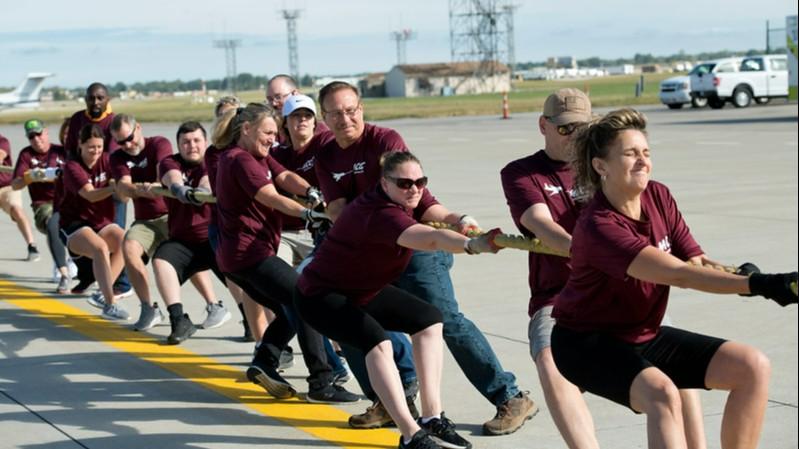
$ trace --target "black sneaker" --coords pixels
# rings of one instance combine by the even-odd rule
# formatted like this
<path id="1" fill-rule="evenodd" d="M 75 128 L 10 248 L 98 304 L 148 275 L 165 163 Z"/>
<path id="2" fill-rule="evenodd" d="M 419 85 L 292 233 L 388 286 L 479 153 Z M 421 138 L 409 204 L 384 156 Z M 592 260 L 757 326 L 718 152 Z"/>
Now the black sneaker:
<path id="1" fill-rule="evenodd" d="M 241 341 L 246 342 L 253 342 L 256 340 L 255 339 L 252 334 L 251 330 L 246 319 L 245 318 L 242 322 L 244 330 L 244 333 Z"/>
<path id="2" fill-rule="evenodd" d="M 297 392 L 290 383 L 283 378 L 274 368 L 261 361 L 254 359 L 251 365 L 247 370 L 246 374 L 248 379 L 252 382 L 262 387 L 270 394 L 276 398 L 281 399 L 286 399 L 295 396 Z"/>
<path id="3" fill-rule="evenodd" d="M 421 428 L 427 432 L 434 441 L 444 448 L 455 449 L 471 449 L 472 444 L 463 438 L 455 432 L 455 426 L 452 421 L 445 417 L 443 411 L 440 418 L 434 418 L 425 424 L 423 424 L 421 418 L 417 421 Z"/>
<path id="4" fill-rule="evenodd" d="M 93 277 L 91 281 L 82 280 L 79 278 L 78 284 L 71 289 L 70 294 L 77 295 L 82 295 L 94 284 L 95 280 L 94 281 Z"/>
<path id="5" fill-rule="evenodd" d="M 306 394 L 306 401 L 312 403 L 326 403 L 330 404 L 347 403 L 354 403 L 360 400 L 359 396 L 352 393 L 340 386 L 334 384 L 330 384 L 322 388 L 311 390 Z"/>
<path id="6" fill-rule="evenodd" d="M 32 262 L 34 262 L 40 260 L 40 254 L 35 244 L 29 244 L 28 247 L 28 255 L 26 260 Z"/>
<path id="7" fill-rule="evenodd" d="M 400 438 L 398 449 L 440 449 L 441 445 L 440 447 L 424 430 L 418 430 L 413 436 L 411 440 L 408 444 L 405 444 L 402 435 Z"/>
<path id="8" fill-rule="evenodd" d="M 171 333 L 167 338 L 167 343 L 171 345 L 175 345 L 179 344 L 187 339 L 196 332 L 196 328 L 186 313 L 183 316 L 173 321 L 171 319 Z"/>

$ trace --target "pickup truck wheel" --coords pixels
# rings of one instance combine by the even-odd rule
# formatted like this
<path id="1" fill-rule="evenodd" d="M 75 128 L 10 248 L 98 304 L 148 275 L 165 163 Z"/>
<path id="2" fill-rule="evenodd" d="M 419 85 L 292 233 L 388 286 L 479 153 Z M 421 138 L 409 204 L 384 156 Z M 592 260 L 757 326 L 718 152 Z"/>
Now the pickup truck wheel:
<path id="1" fill-rule="evenodd" d="M 764 105 L 769 103 L 771 99 L 770 97 L 757 97 L 756 99 L 755 97 L 755 102 L 758 104 Z"/>
<path id="2" fill-rule="evenodd" d="M 691 101 L 691 104 L 693 108 L 703 108 L 707 106 L 708 102 L 707 98 L 693 97 Z"/>
<path id="3" fill-rule="evenodd" d="M 684 106 L 683 105 L 682 103 L 675 103 L 671 104 L 667 104 L 668 108 L 671 109 L 680 109 Z"/>
<path id="4" fill-rule="evenodd" d="M 752 99 L 752 95 L 748 88 L 743 87 L 739 87 L 734 90 L 732 98 L 733 105 L 737 108 L 744 108 L 750 106 Z"/>
<path id="5" fill-rule="evenodd" d="M 708 99 L 708 105 L 713 109 L 721 109 L 725 106 L 725 101 L 717 97 L 713 97 Z"/>

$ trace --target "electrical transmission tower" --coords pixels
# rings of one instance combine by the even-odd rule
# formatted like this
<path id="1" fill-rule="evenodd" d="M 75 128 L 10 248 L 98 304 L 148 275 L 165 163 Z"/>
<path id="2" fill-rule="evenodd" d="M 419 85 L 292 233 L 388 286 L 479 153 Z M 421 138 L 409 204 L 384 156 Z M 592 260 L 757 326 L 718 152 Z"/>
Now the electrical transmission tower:
<path id="1" fill-rule="evenodd" d="M 406 53 L 407 41 L 415 38 L 417 34 L 410 29 L 402 29 L 404 30 L 395 31 L 390 33 L 390 39 L 396 41 L 397 63 L 399 65 L 406 64 L 407 60 L 406 57 Z"/>
<path id="2" fill-rule="evenodd" d="M 508 3 L 502 6 L 505 20 L 506 48 L 507 64 L 510 70 L 510 75 L 512 80 L 514 75 L 516 62 L 515 55 L 515 41 L 514 18 L 514 11 L 521 6 Z"/>
<path id="3" fill-rule="evenodd" d="M 515 47 L 513 37 L 513 13 L 517 6 L 512 5 L 506 0 L 449 0 L 450 38 L 452 62 L 469 62 L 476 63 L 476 68 L 473 76 L 484 83 L 498 73 L 501 62 L 515 63 Z M 506 49 L 501 48 L 500 43 L 504 38 L 506 45 Z"/>
<path id="4" fill-rule="evenodd" d="M 236 80 L 237 76 L 236 59 L 236 49 L 241 46 L 241 40 L 237 39 L 223 39 L 221 40 L 214 40 L 212 45 L 216 48 L 222 48 L 225 52 L 226 65 L 227 87 L 232 93 L 236 93 Z"/>
<path id="5" fill-rule="evenodd" d="M 281 11 L 283 17 L 286 21 L 288 46 L 289 66 L 289 70 L 292 77 L 299 82 L 300 78 L 299 63 L 297 38 L 296 25 L 297 20 L 301 14 L 301 10 L 297 9 L 288 10 L 287 8 Z"/>

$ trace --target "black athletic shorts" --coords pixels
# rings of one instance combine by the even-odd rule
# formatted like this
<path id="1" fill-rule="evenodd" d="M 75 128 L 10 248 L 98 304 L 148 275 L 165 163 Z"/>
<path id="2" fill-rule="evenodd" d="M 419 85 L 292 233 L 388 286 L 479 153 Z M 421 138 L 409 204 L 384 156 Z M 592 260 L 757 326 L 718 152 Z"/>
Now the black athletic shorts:
<path id="1" fill-rule="evenodd" d="M 666 326 L 661 327 L 660 332 L 653 340 L 640 344 L 627 343 L 611 335 L 599 332 L 577 332 L 555 324 L 551 344 L 553 357 L 558 369 L 566 379 L 582 389 L 630 408 L 630 388 L 635 377 L 646 368 L 655 367 L 664 372 L 679 389 L 706 388 L 705 376 L 710 361 L 725 340 Z"/>
<path id="2" fill-rule="evenodd" d="M 75 253 L 68 249 L 68 241 L 71 236 L 82 228 L 87 227 L 91 229 L 96 233 L 99 234 L 105 227 L 98 229 L 93 226 L 89 222 L 80 220 L 69 223 L 68 225 L 59 228 L 59 238 L 68 252 L 70 256 L 73 260 L 84 256 Z"/>
<path id="3" fill-rule="evenodd" d="M 171 239 L 162 243 L 155 252 L 153 259 L 161 259 L 172 265 L 176 271 L 181 285 L 192 276 L 199 272 L 211 269 L 219 280 L 224 284 L 225 282 L 224 277 L 218 267 L 216 262 L 215 255 L 208 241 L 199 244 L 195 243 L 184 243 L 178 240 Z"/>

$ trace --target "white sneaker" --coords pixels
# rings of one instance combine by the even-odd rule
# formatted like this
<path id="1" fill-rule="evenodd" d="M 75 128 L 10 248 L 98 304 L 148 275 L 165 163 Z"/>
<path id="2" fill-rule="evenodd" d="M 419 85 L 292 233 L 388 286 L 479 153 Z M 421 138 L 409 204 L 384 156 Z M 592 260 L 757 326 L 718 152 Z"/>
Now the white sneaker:
<path id="1" fill-rule="evenodd" d="M 71 258 L 67 258 L 67 266 L 70 279 L 71 278 L 76 278 L 78 274 L 78 268 Z"/>

